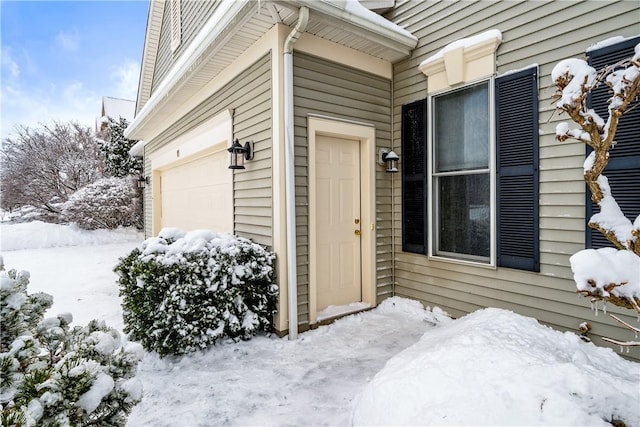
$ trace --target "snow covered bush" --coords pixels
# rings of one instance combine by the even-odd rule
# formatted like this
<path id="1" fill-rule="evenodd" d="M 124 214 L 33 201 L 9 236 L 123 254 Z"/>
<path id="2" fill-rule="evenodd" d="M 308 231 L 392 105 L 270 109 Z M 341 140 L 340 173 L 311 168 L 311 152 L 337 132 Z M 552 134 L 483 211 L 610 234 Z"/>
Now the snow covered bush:
<path id="1" fill-rule="evenodd" d="M 0 258 L 0 307 L 2 326 L 0 349 L 0 393 L 1 425 L 6 426 L 59 425 L 99 425 L 124 426 L 128 415 L 135 404 L 142 399 L 142 385 L 134 376 L 138 365 L 144 351 L 139 344 L 129 343 L 122 347 L 119 333 L 102 322 L 91 321 L 88 326 L 69 328 L 73 317 L 68 313 L 44 319 L 44 313 L 52 304 L 53 298 L 46 293 L 27 294 L 29 272 L 4 271 Z"/>
<path id="2" fill-rule="evenodd" d="M 102 178 L 80 189 L 70 196 L 69 200 L 63 204 L 62 216 L 65 221 L 76 223 L 80 227 L 86 229 L 113 229 L 123 226 L 134 226 L 142 229 L 141 205 L 142 201 L 133 179 L 129 178 Z"/>
<path id="3" fill-rule="evenodd" d="M 126 257 L 121 259 L 115 270 L 119 276 L 120 294 L 123 299 L 125 330 L 133 340 L 140 341 L 145 349 L 156 352 L 162 356 L 183 354 L 206 348 L 222 338 L 249 339 L 259 331 L 269 331 L 272 327 L 272 317 L 275 312 L 278 288 L 274 281 L 273 263 L 276 256 L 259 245 L 241 237 L 202 230 L 186 233 L 177 229 L 163 229 L 157 237 L 148 239 Z"/>
<path id="4" fill-rule="evenodd" d="M 54 219 L 59 213 L 59 203 L 66 201 L 70 195 L 82 187 L 104 176 L 104 160 L 91 128 L 82 126 L 75 122 L 62 123 L 56 122 L 48 125 L 42 124 L 35 128 L 24 126 L 16 128 L 15 137 L 3 139 L 0 149 L 0 206 L 7 210 L 29 205 L 48 211 Z"/>
<path id="5" fill-rule="evenodd" d="M 637 44 L 631 57 L 597 71 L 583 60 L 574 58 L 563 60 L 555 66 L 552 72 L 552 79 L 558 90 L 556 107 L 560 112 L 567 113 L 580 128 L 571 129 L 567 123 L 559 123 L 556 128 L 556 138 L 560 141 L 574 139 L 589 145 L 593 150 L 584 162 L 584 178 L 592 194 L 592 201 L 598 204 L 600 211 L 590 218 L 588 226 L 600 232 L 618 249 L 586 249 L 572 256 L 570 261 L 578 291 L 594 300 L 610 301 L 615 305 L 635 310 L 640 314 L 640 215 L 634 220 L 626 217 L 615 199 L 607 177 L 603 174 L 610 158 L 610 151 L 616 144 L 616 132 L 624 114 L 640 106 L 640 44 Z M 608 100 L 608 117 L 603 118 L 587 103 L 589 94 L 602 83 L 607 85 L 611 96 Z M 606 339 L 617 344 L 640 346 L 640 342 L 621 343 L 614 340 Z M 627 328 L 640 332 L 639 330 L 612 316 Z M 640 144 L 640 140 L 636 134 L 633 143 Z"/>
<path id="6" fill-rule="evenodd" d="M 124 137 L 124 133 L 129 123 L 126 119 L 120 117 L 117 121 L 109 116 L 106 132 L 102 139 L 98 139 L 98 143 L 102 152 L 104 153 L 106 169 L 109 174 L 114 177 L 126 177 L 130 175 L 140 175 L 143 168 L 142 157 L 133 157 L 128 152 L 137 141 L 128 139 Z"/>

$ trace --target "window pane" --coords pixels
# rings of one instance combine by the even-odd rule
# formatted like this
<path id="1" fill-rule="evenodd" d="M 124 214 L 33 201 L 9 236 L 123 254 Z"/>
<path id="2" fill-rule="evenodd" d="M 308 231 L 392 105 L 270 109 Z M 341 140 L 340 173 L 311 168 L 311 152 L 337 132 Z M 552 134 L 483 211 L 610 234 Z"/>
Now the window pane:
<path id="1" fill-rule="evenodd" d="M 490 183 L 489 174 L 470 174 L 472 175 L 438 177 L 436 181 L 439 193 L 438 198 L 438 252 L 445 252 L 490 258 Z"/>
<path id="2" fill-rule="evenodd" d="M 488 147 L 489 139 L 488 84 L 485 83 L 435 98 L 434 104 L 435 144 L 435 172 L 445 172 L 488 168 L 489 151 Z"/>

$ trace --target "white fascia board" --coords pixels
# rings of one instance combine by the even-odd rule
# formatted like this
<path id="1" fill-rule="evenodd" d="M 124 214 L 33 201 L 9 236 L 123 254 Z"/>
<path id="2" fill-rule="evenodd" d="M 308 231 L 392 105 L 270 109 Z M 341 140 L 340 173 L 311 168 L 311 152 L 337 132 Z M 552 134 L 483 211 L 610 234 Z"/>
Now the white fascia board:
<path id="1" fill-rule="evenodd" d="M 139 105 L 145 102 L 151 89 L 151 80 L 153 76 L 157 54 L 162 20 L 164 12 L 164 1 L 156 0 L 151 0 L 149 6 L 144 43 L 144 48 L 141 67 L 138 80 L 139 82 L 136 100 L 135 110 L 137 111 Z"/>
<path id="2" fill-rule="evenodd" d="M 165 99 L 177 90 L 185 81 L 203 62 L 203 57 L 208 49 L 228 26 L 233 25 L 235 16 L 252 0 L 224 0 L 205 24 L 201 30 L 173 66 L 169 72 L 137 115 L 134 120 L 127 128 L 125 132 L 125 137 L 131 139 L 140 139 L 136 132 L 140 130 L 144 124 Z"/>
<path id="3" fill-rule="evenodd" d="M 387 9 L 391 8 L 395 6 L 395 0 L 359 0 L 360 4 L 370 10 Z"/>
<path id="4" fill-rule="evenodd" d="M 329 0 L 296 0 L 295 3 L 309 7 L 310 10 L 314 10 L 327 16 L 342 21 L 347 22 L 357 27 L 361 28 L 371 35 L 378 36 L 375 41 L 388 46 L 390 41 L 399 48 L 406 50 L 411 50 L 417 46 L 418 40 L 415 36 L 408 31 L 361 5 L 358 1 L 352 0 L 343 1 Z"/>

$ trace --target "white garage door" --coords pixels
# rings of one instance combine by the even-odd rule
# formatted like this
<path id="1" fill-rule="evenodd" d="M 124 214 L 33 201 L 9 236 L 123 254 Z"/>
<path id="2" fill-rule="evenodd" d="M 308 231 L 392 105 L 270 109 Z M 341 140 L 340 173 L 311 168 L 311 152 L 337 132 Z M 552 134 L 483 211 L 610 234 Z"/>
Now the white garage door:
<path id="1" fill-rule="evenodd" d="M 161 172 L 160 180 L 161 194 L 161 227 L 177 227 L 187 231 L 197 229 L 207 229 L 219 232 L 233 232 L 232 172 L 228 167 L 228 157 L 226 151 L 221 151 L 168 169 Z"/>

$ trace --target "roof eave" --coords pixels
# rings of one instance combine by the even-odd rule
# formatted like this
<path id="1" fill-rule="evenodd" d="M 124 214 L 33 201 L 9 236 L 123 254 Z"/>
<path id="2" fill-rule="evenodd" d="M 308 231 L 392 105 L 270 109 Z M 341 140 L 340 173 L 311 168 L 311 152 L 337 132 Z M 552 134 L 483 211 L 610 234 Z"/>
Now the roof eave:
<path id="1" fill-rule="evenodd" d="M 251 0 L 236 0 L 223 3 L 211 17 L 203 29 L 175 63 L 172 70 L 158 86 L 144 105 L 139 111 L 132 123 L 128 126 L 125 132 L 125 137 L 131 139 L 142 139 L 146 137 L 144 130 L 145 125 L 158 109 L 168 102 L 171 96 L 181 88 L 189 77 L 197 72 L 198 67 L 204 63 L 203 59 L 216 43 L 219 35 L 224 34 L 227 29 L 232 26 L 240 27 L 238 18 L 240 14 L 247 14 L 249 9 L 244 6 L 251 4 Z"/>
<path id="2" fill-rule="evenodd" d="M 374 12 L 362 7 L 364 14 L 356 13 L 347 7 L 349 2 L 335 2 L 324 0 L 293 0 L 286 3 L 302 6 L 307 6 L 313 12 L 319 15 L 327 18 L 341 21 L 352 30 L 382 45 L 397 51 L 399 55 L 395 58 L 389 58 L 392 62 L 398 59 L 408 56 L 412 50 L 417 46 L 418 40 L 415 36 L 403 28 L 385 19 Z M 380 25 L 382 21 L 385 25 Z"/>
<path id="3" fill-rule="evenodd" d="M 165 107 L 181 89 L 189 79 L 197 74 L 202 65 L 212 57 L 217 48 L 227 42 L 226 35 L 240 31 L 244 22 L 254 13 L 251 0 L 238 0 L 223 2 L 174 65 L 169 74 L 154 90 L 141 109 L 139 105 L 143 97 L 141 85 L 138 95 L 138 111 L 133 121 L 125 131 L 125 136 L 130 139 L 147 139 L 152 133 L 147 129 L 154 117 L 162 112 Z M 388 21 L 381 21 L 381 17 L 370 11 L 365 12 L 349 10 L 344 3 L 332 3 L 326 0 L 288 0 L 275 2 L 285 5 L 289 8 L 307 6 L 318 20 L 326 20 L 330 22 L 342 22 L 344 28 L 351 32 L 387 48 L 386 60 L 393 62 L 408 56 L 417 43 L 417 38 L 405 30 Z"/>
<path id="4" fill-rule="evenodd" d="M 136 98 L 136 112 L 149 98 L 151 90 L 151 83 L 156 59 L 163 16 L 164 14 L 164 0 L 151 0 L 149 6 L 146 30 L 145 32 L 144 49 L 139 78 L 138 92 Z"/>

